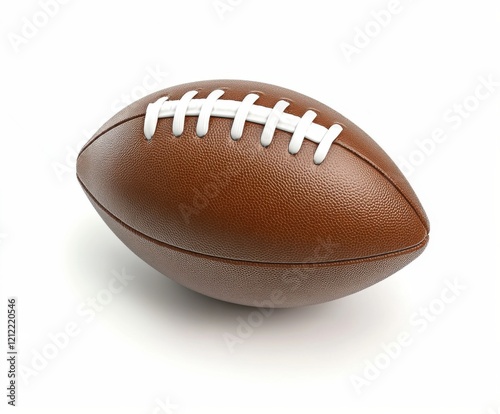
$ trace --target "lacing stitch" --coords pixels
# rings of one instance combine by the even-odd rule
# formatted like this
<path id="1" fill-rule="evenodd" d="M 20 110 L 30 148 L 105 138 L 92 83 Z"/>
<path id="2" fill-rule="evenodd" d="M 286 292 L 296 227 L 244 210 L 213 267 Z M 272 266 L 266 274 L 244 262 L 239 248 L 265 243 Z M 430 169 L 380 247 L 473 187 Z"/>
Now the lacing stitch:
<path id="1" fill-rule="evenodd" d="M 257 94 L 249 94 L 241 102 L 228 100 L 219 100 L 224 94 L 224 90 L 213 90 L 206 99 L 194 99 L 198 92 L 193 90 L 185 93 L 179 101 L 168 101 L 168 97 L 163 97 L 148 106 L 146 113 L 144 125 L 144 134 L 147 140 L 151 140 L 157 128 L 158 118 L 174 117 L 172 130 L 175 137 L 180 137 L 184 130 L 186 116 L 197 116 L 198 120 L 196 128 L 196 133 L 198 137 L 202 138 L 208 133 L 211 117 L 219 117 L 233 119 L 230 135 L 233 140 L 237 141 L 242 138 L 245 122 L 254 122 L 264 125 L 260 141 L 265 148 L 272 143 L 277 128 L 293 134 L 289 144 L 289 153 L 293 155 L 298 153 L 305 139 L 308 139 L 318 144 L 314 157 L 314 163 L 319 165 L 324 161 L 333 143 L 343 130 L 342 125 L 334 124 L 328 129 L 313 122 L 317 115 L 313 110 L 308 110 L 301 118 L 284 112 L 290 103 L 283 100 L 278 101 L 273 109 L 260 106 L 255 104 L 259 97 Z"/>

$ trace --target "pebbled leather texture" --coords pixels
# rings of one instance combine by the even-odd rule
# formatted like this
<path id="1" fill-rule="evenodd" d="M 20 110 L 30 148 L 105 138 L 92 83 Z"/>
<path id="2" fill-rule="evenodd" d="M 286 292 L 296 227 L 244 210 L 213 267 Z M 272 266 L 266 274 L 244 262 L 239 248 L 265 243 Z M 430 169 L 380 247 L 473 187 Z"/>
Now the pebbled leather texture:
<path id="1" fill-rule="evenodd" d="M 153 267 L 168 277 L 197 292 L 220 300 L 249 306 L 283 308 L 311 305 L 338 299 L 364 289 L 384 279 L 404 267 L 419 256 L 425 249 L 428 239 L 423 240 L 420 244 L 406 250 L 369 259 L 332 263 L 287 265 L 289 264 L 265 264 L 252 262 L 236 261 L 205 256 L 180 250 L 148 238 L 125 225 L 104 209 L 89 195 L 91 202 L 110 229 L 135 253 Z"/>
<path id="2" fill-rule="evenodd" d="M 286 89 L 254 82 L 219 80 L 191 83 L 160 91 L 133 104 L 109 120 L 82 149 L 77 162 L 77 176 L 93 204 L 113 231 L 137 254 L 160 271 L 192 289 L 220 299 L 246 304 L 263 299 L 274 289 L 283 289 L 280 275 L 287 270 L 308 266 L 307 288 L 290 296 L 288 306 L 316 303 L 337 298 L 371 285 L 400 269 L 420 254 L 428 242 L 429 222 L 421 205 L 412 189 L 397 167 L 377 144 L 353 123 L 320 102 Z M 286 112 L 302 117 L 309 108 L 318 114 L 315 122 L 328 128 L 336 122 L 344 128 L 321 165 L 315 165 L 312 158 L 318 145 L 306 140 L 296 155 L 288 154 L 291 133 L 277 131 L 270 146 L 265 149 L 260 143 L 263 126 L 247 122 L 241 140 L 233 141 L 230 136 L 232 120 L 212 117 L 208 133 L 203 139 L 196 136 L 197 117 L 187 117 L 183 135 L 177 138 L 172 135 L 172 119 L 160 119 L 154 137 L 148 142 L 143 135 L 144 117 L 147 105 L 164 96 L 177 101 L 186 91 L 199 90 L 198 98 L 204 98 L 215 89 L 225 89 L 224 99 L 242 100 L 248 93 L 257 93 L 260 97 L 256 104 L 272 108 L 280 100 L 291 102 Z"/>

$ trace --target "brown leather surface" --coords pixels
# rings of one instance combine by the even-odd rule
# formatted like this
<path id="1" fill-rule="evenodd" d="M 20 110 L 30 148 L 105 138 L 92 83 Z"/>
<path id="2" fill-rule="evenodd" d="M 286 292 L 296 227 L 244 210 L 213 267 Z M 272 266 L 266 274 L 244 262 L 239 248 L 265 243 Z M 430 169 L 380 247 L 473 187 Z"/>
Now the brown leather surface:
<path id="1" fill-rule="evenodd" d="M 158 92 L 135 103 L 118 114 L 102 127 L 83 149 L 78 159 L 78 176 L 84 186 L 101 205 L 119 220 L 150 239 L 183 251 L 235 261 L 277 264 L 330 263 L 381 256 L 420 246 L 427 239 L 429 228 L 427 217 L 409 184 L 386 154 L 361 130 L 341 115 L 321 103 L 289 90 L 259 83 L 221 80 L 182 85 Z M 241 140 L 235 143 L 230 137 L 231 120 L 212 118 L 208 134 L 200 140 L 195 133 L 197 118 L 187 117 L 184 135 L 179 138 L 172 137 L 172 119 L 161 119 L 151 142 L 145 140 L 142 132 L 146 105 L 167 94 L 173 100 L 180 99 L 186 91 L 199 90 L 198 98 L 203 98 L 216 88 L 227 91 L 222 99 L 242 100 L 249 92 L 260 94 L 257 104 L 272 107 L 282 98 L 292 103 L 285 111 L 301 117 L 309 108 L 317 112 L 316 122 L 328 128 L 335 123 L 343 124 L 344 130 L 321 165 L 315 165 L 312 160 L 316 145 L 306 140 L 298 154 L 290 155 L 287 148 L 292 135 L 278 130 L 271 145 L 264 149 L 259 142 L 263 126 L 247 122 Z M 382 276 L 364 271 L 368 283 L 378 280 Z"/>
<path id="2" fill-rule="evenodd" d="M 268 264 L 220 259 L 187 252 L 161 243 L 144 236 L 118 220 L 106 211 L 87 193 L 91 202 L 111 230 L 135 253 L 153 267 L 170 278 L 195 291 L 217 299 L 239 304 L 253 306 L 283 308 L 310 305 L 337 299 L 364 289 L 384 279 L 402 268 L 418 257 L 425 249 L 428 239 L 424 239 L 419 245 L 400 252 L 363 260 L 307 265 Z"/>

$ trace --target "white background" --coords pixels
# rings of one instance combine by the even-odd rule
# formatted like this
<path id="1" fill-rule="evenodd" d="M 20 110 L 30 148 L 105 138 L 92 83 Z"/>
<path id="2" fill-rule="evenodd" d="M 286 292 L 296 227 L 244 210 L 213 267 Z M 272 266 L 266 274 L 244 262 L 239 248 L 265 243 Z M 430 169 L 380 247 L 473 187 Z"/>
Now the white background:
<path id="1" fill-rule="evenodd" d="M 231 7 L 217 11 L 212 0 L 180 1 L 69 1 L 47 18 L 37 0 L 2 2 L 0 16 L 2 34 L 1 49 L 0 251 L 1 411 L 6 407 L 7 367 L 5 362 L 7 297 L 17 295 L 19 320 L 18 413 L 27 413 L 363 413 L 500 413 L 499 213 L 500 5 L 496 0 L 456 1 L 402 0 L 388 24 L 377 33 L 376 12 L 388 8 L 388 1 L 306 1 L 222 0 Z M 232 349 L 225 344 L 224 333 L 236 334 L 239 324 L 254 317 L 252 309 L 218 302 L 190 292 L 156 272 L 129 251 L 102 222 L 79 187 L 74 174 L 75 155 L 90 133 L 131 99 L 170 85 L 211 78 L 240 78 L 273 83 L 302 92 L 328 104 L 362 127 L 400 164 L 409 163 L 405 171 L 427 211 L 432 225 L 430 246 L 420 259 L 393 277 L 365 291 L 334 302 L 306 308 L 274 312 Z M 107 285 L 119 272 L 134 278 L 98 312 L 84 314 L 90 298 L 106 298 Z M 442 303 L 442 291 L 455 282 L 462 286 L 452 299 Z M 411 343 L 396 352 L 394 342 L 406 331 Z M 341 49 L 356 39 L 359 49 L 349 59 Z M 446 139 L 432 145 L 429 141 L 437 128 L 446 132 Z M 353 379 L 369 375 L 366 385 L 355 387 Z M 481 86 L 481 79 L 493 79 L 490 93 Z M 452 113 L 465 103 L 466 109 L 458 119 Z M 75 330 L 68 340 L 62 333 L 68 325 Z M 367 29 L 372 37 L 363 40 L 359 30 Z M 382 367 L 370 373 L 370 363 Z M 420 312 L 429 312 L 427 323 Z"/>

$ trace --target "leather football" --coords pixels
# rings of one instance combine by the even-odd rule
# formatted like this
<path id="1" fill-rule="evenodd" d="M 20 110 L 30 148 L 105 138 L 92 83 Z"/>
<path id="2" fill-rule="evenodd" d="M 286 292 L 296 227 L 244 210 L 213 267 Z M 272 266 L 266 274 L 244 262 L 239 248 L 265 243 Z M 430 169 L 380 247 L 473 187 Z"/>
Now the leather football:
<path id="1" fill-rule="evenodd" d="M 369 287 L 403 268 L 423 252 L 429 240 L 429 221 L 411 186 L 388 156 L 368 135 L 346 118 L 322 103 L 290 90 L 262 83 L 230 80 L 213 80 L 186 84 L 169 88 L 150 95 L 125 108 L 103 125 L 82 149 L 77 159 L 77 177 L 90 201 L 107 225 L 133 252 L 160 272 L 194 291 L 228 302 L 261 307 L 296 307 L 334 300 Z"/>

